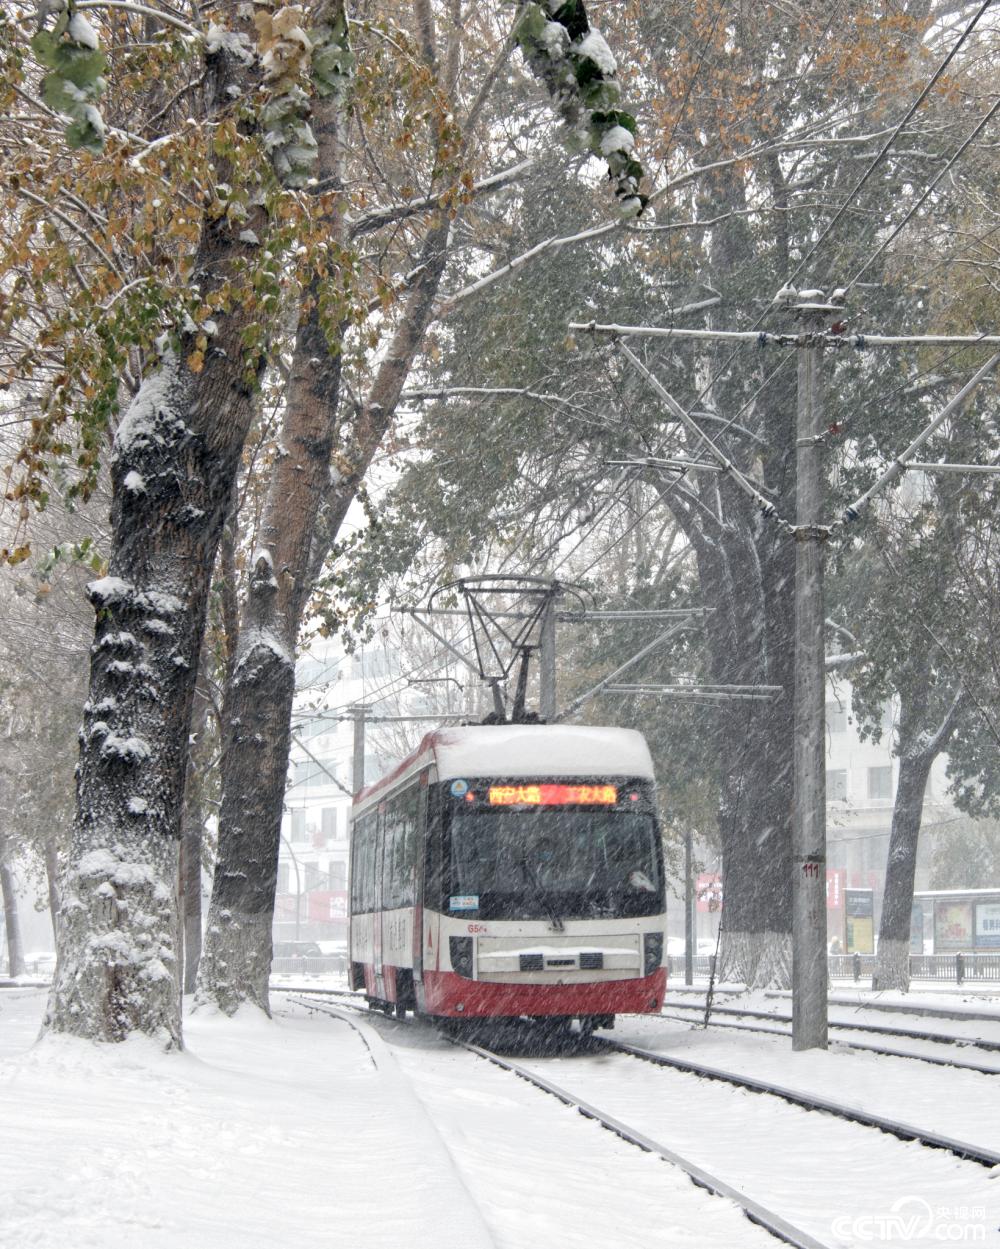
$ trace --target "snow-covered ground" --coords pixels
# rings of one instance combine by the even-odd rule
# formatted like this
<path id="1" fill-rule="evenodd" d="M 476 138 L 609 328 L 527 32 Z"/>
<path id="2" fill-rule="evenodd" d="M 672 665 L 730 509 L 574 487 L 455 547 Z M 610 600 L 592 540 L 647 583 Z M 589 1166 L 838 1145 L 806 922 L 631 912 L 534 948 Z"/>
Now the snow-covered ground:
<path id="1" fill-rule="evenodd" d="M 45 993 L 27 989 L 0 992 L 0 1246 L 5 1249 L 333 1249 L 469 1249 L 696 1247 L 777 1245 L 728 1203 L 697 1188 L 671 1166 L 639 1151 L 516 1078 L 450 1046 L 427 1027 L 352 1025 L 275 999 L 276 1019 L 195 1014 L 186 1020 L 187 1053 L 165 1055 L 143 1040 L 106 1048 L 56 1036 L 35 1044 Z M 548 1075 L 761 1199 L 781 1198 L 783 1211 L 830 1246 L 970 1244 L 1000 1246 L 1000 1176 L 945 1154 L 736 1090 L 653 1068 L 621 1056 L 577 1055 L 530 1060 Z M 663 1019 L 620 1020 L 619 1038 L 815 1090 L 994 1148 L 1000 1144 L 1000 1079 L 838 1050 L 793 1055 L 784 1038 L 701 1031 Z"/>

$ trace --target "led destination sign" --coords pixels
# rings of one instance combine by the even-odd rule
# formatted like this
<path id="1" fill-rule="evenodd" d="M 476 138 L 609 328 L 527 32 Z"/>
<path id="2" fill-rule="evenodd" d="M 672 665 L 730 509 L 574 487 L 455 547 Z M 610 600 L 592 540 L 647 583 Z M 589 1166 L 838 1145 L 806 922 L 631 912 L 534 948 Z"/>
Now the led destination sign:
<path id="1" fill-rule="evenodd" d="M 544 806 L 577 805 L 615 805 L 619 799 L 617 787 L 610 785 L 531 784 L 522 786 L 512 785 L 491 786 L 488 791 L 488 803 L 493 806 L 510 806 L 521 805 Z"/>

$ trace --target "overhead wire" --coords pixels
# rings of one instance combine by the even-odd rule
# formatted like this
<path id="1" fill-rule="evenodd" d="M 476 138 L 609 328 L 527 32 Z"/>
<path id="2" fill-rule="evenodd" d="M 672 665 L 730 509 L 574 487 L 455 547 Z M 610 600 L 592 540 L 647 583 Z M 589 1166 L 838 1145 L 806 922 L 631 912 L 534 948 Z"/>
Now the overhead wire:
<path id="1" fill-rule="evenodd" d="M 959 38 L 950 50 L 839 208 L 807 255 L 799 263 L 789 281 L 794 280 L 816 254 L 891 149 L 896 139 L 930 93 L 993 0 L 986 0 L 963 30 Z M 999 99 L 931 183 L 899 224 L 849 282 L 848 289 L 853 287 L 876 259 L 891 243 L 927 199 L 935 187 L 968 148 L 1000 107 Z M 561 568 L 594 532 L 618 499 L 613 497 L 591 521 L 591 528 L 570 551 L 563 556 L 555 566 L 555 570 Z M 702 400 L 738 356 L 740 348 L 736 348 L 713 374 L 695 398 L 691 410 Z M 655 501 L 631 526 L 613 540 L 597 558 L 590 563 L 581 575 L 585 575 L 614 549 L 656 505 Z M 704 58 L 725 7 L 720 5 L 694 74 L 689 83 L 685 96 L 689 98 L 704 62 Z M 779 369 L 788 361 L 786 357 L 757 390 L 729 420 L 722 433 L 728 429 L 759 395 Z M 771 310 L 766 308 L 751 328 L 758 328 Z M 834 20 L 832 14 L 826 31 Z"/>
<path id="2" fill-rule="evenodd" d="M 943 177 L 948 173 L 1000 109 L 999 97 L 973 130 L 906 213 L 904 217 L 868 258 L 846 285 L 845 290 L 849 292 L 857 283 L 863 275 L 901 232 L 926 201 Z"/>
<path id="3" fill-rule="evenodd" d="M 982 4 L 897 125 L 847 197 L 835 213 L 788 281 L 790 285 L 818 252 L 820 248 L 889 152 L 904 127 L 913 117 L 927 98 L 974 29 L 994 0 L 985 0 Z"/>
<path id="4" fill-rule="evenodd" d="M 964 29 L 909 108 L 839 208 L 807 255 L 798 264 L 788 280 L 790 285 L 813 258 L 891 149 L 896 139 L 929 95 L 993 1 L 985 0 Z M 845 289 L 850 290 L 878 257 L 901 231 L 944 176 L 971 144 L 1000 107 L 999 99 L 931 183 L 920 198 L 890 235 L 867 260 Z M 737 346 L 727 357 L 696 396 L 688 411 L 689 417 L 696 406 L 728 370 L 743 348 Z M 756 320 L 750 330 L 759 328 L 772 310 L 767 307 Z M 746 404 L 729 420 L 731 425 L 746 408 Z M 614 505 L 613 499 L 595 523 Z M 576 551 L 585 539 L 581 538 L 570 554 Z"/>

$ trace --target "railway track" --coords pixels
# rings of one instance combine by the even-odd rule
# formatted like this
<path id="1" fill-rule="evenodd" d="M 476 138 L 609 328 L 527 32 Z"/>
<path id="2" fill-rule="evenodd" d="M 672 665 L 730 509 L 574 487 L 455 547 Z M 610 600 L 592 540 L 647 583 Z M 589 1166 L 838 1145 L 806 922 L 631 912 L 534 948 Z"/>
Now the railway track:
<path id="1" fill-rule="evenodd" d="M 796 1227 L 779 1214 L 701 1166 L 595 1106 L 524 1065 L 475 1043 L 455 1037 L 448 1037 L 453 1044 L 513 1074 L 595 1122 L 626 1142 L 679 1168 L 698 1186 L 734 1202 L 748 1219 L 782 1242 L 800 1249 L 832 1249 L 829 1244 Z M 347 1010 L 368 1017 L 373 1012 L 355 1001 L 335 1007 L 303 995 L 291 999 L 311 1009 L 320 1009 L 342 1018 Z M 363 997 L 348 991 L 325 990 L 322 996 Z M 393 1021 L 400 1026 L 408 1026 L 398 1018 Z"/>
<path id="2" fill-rule="evenodd" d="M 663 1068 L 760 1095 L 803 1109 L 872 1129 L 904 1142 L 916 1143 L 930 1150 L 944 1151 L 967 1163 L 990 1169 L 1000 1165 L 1000 1153 L 978 1145 L 804 1091 L 602 1037 L 578 1041 L 574 1054 L 602 1054 L 626 1056 Z M 748 1217 L 783 1242 L 815 1249 L 827 1249 L 823 1241 L 705 1166 L 652 1137 L 620 1116 L 605 1111 L 591 1099 L 556 1084 L 551 1078 L 514 1057 L 471 1040 L 450 1037 L 455 1044 L 535 1085 L 635 1146 L 660 1157 L 683 1170 L 697 1184 L 736 1202 Z M 336 990 L 324 996 L 339 996 L 350 1010 L 367 1016 L 371 1012 L 360 1003 L 364 996 Z M 323 1003 L 299 996 L 301 1004 L 322 1009 Z"/>
<path id="3" fill-rule="evenodd" d="M 929 1032 L 894 1028 L 883 1025 L 829 1022 L 830 1029 L 858 1031 L 910 1040 L 923 1041 L 1000 1053 L 1000 1042 L 991 1042 L 980 1038 L 970 1039 Z M 1000 1075 L 1000 1066 L 983 1066 L 954 1057 L 937 1056 L 872 1044 L 844 1041 L 837 1041 L 842 1047 L 883 1056 L 902 1058 L 937 1066 L 943 1066 L 989 1076 Z M 790 1023 L 792 1017 L 732 1007 L 714 1007 L 710 1014 L 742 1017 L 769 1022 Z M 788 1029 L 756 1026 L 725 1022 L 710 1018 L 710 1026 L 786 1037 L 792 1035 Z M 662 1018 L 681 1023 L 697 1022 L 668 1012 L 680 1010 L 704 1014 L 704 1007 L 696 1004 L 667 1002 L 662 1013 Z M 362 1001 L 365 997 L 363 991 L 327 989 L 296 989 L 295 991 Z"/>
<path id="4" fill-rule="evenodd" d="M 905 1039 L 919 1040 L 979 1049 L 992 1052 L 1000 1052 L 1000 1041 L 991 1041 L 984 1038 L 965 1038 L 942 1033 L 895 1027 L 885 1025 L 829 1020 L 829 1027 L 841 1030 L 859 1031 Z M 739 1016 L 774 1022 L 791 1023 L 791 1016 L 731 1006 L 713 1006 L 709 1015 Z M 664 1009 L 689 1011 L 704 1014 L 704 1004 L 667 1002 Z"/>
<path id="5" fill-rule="evenodd" d="M 838 1039 L 836 1043 L 844 1048 L 890 1057 L 902 1058 L 991 1076 L 1000 1074 L 1000 1066 L 984 1066 L 951 1056 L 934 1055 L 893 1048 L 872 1043 L 854 1042 Z M 840 1025 L 830 1022 L 829 1028 L 841 1027 L 919 1040 L 924 1040 L 959 1046 L 974 1045 L 974 1042 L 963 1039 L 877 1027 L 868 1030 L 864 1025 Z M 791 1029 L 721 1021 L 710 1017 L 707 1027 L 726 1028 L 739 1031 L 788 1037 L 792 1036 Z M 728 1009 L 724 1012 L 713 1010 L 711 1014 L 723 1013 L 790 1023 L 787 1017 L 769 1015 L 763 1012 L 742 1012 Z M 676 1022 L 697 1026 L 700 1021 L 672 1014 L 665 1008 L 661 1017 Z M 994 1045 L 986 1044 L 980 1048 L 993 1049 Z M 678 1004 L 670 1004 L 670 1010 L 678 1009 Z M 703 1012 L 703 1008 L 691 1007 L 691 1009 Z"/>
<path id="6" fill-rule="evenodd" d="M 871 1127 L 904 1141 L 915 1141 L 930 1148 L 944 1150 L 958 1157 L 988 1168 L 1000 1166 L 1000 1153 L 926 1129 L 866 1111 L 860 1107 L 840 1103 L 806 1092 L 691 1060 L 679 1058 L 601 1037 L 594 1040 L 612 1052 L 623 1053 L 653 1064 L 687 1072 L 703 1078 L 733 1085 L 752 1092 L 766 1094 L 811 1111 L 819 1111 L 864 1126 Z"/>

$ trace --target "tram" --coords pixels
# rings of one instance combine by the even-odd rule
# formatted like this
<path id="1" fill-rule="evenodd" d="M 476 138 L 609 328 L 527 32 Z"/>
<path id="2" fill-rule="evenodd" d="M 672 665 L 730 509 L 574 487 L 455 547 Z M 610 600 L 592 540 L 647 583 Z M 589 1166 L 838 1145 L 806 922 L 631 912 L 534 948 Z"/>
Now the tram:
<path id="1" fill-rule="evenodd" d="M 392 772 L 355 795 L 352 817 L 350 888 L 350 979 L 374 1007 L 402 1016 L 408 1010 L 440 1020 L 539 1018 L 579 1019 L 584 1031 L 613 1025 L 615 1014 L 660 1011 L 664 992 L 665 885 L 652 764 L 647 745 L 638 731 L 616 728 L 507 724 L 446 729 L 431 734 Z"/>

